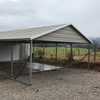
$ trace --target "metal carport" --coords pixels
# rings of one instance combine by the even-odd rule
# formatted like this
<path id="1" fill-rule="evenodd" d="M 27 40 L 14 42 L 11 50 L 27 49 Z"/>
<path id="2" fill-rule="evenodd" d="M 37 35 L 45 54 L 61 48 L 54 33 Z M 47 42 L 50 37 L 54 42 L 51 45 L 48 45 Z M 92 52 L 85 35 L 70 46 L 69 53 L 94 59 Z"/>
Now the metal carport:
<path id="1" fill-rule="evenodd" d="M 33 28 L 23 29 L 11 31 L 5 32 L 0 32 L 0 43 L 6 45 L 4 44 L 13 45 L 22 43 L 27 44 L 28 44 L 29 48 L 28 47 L 27 52 L 30 52 L 28 56 L 29 56 L 29 76 L 30 84 L 32 84 L 32 60 L 33 44 L 36 43 L 40 42 L 43 43 L 63 43 L 70 44 L 71 48 L 71 54 L 72 52 L 72 44 L 86 44 L 90 45 L 91 43 L 91 41 L 86 38 L 83 34 L 72 25 L 51 25 L 53 26 L 48 26 Z M 14 53 L 14 49 L 12 47 L 11 52 L 11 56 L 10 54 L 11 62 L 11 71 L 13 77 L 13 69 L 14 55 L 13 57 Z M 88 60 L 89 62 L 89 58 L 88 56 Z"/>

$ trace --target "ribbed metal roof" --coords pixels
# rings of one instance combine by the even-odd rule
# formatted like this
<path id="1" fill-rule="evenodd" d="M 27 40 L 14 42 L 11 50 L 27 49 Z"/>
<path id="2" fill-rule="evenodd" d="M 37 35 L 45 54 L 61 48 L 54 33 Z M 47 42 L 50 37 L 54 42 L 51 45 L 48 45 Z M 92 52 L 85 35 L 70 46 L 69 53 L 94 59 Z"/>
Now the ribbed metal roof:
<path id="1" fill-rule="evenodd" d="M 23 40 L 28 39 L 30 40 L 35 39 L 39 37 L 43 36 L 49 33 L 51 33 L 55 31 L 59 30 L 65 27 L 69 26 L 70 25 L 62 24 L 60 25 L 54 25 L 48 26 L 38 27 L 32 28 L 22 29 L 10 31 L 4 32 L 0 32 L 0 40 L 8 40 L 21 39 L 25 39 Z M 80 36 L 89 43 L 90 41 L 78 31 L 77 31 Z"/>
<path id="2" fill-rule="evenodd" d="M 0 39 L 34 39 L 38 37 L 51 32 L 61 28 L 67 25 L 53 25 L 51 26 L 46 26 L 40 27 L 36 27 L 24 29 L 15 30 L 11 31 L 4 32 L 0 32 Z"/>

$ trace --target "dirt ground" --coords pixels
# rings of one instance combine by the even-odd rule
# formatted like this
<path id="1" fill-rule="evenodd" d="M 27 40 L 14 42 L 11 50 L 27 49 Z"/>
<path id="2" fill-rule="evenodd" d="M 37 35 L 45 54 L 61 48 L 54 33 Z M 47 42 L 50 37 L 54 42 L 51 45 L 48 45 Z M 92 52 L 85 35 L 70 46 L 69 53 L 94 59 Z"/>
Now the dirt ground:
<path id="1" fill-rule="evenodd" d="M 100 72 L 95 71 L 91 71 L 84 69 L 66 68 L 58 71 L 56 71 L 36 73 L 33 74 L 33 85 L 31 86 L 27 86 L 18 82 L 17 82 L 13 80 L 8 79 L 2 76 L 0 76 L 0 100 L 100 100 Z"/>

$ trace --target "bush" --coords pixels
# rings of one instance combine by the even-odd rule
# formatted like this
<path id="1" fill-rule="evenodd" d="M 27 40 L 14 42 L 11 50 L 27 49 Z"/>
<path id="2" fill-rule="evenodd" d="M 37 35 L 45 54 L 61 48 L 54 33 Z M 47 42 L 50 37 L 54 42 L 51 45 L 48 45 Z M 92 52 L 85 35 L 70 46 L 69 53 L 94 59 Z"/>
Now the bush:
<path id="1" fill-rule="evenodd" d="M 42 50 L 38 50 L 37 52 L 40 59 L 42 59 L 44 55 L 44 52 Z"/>

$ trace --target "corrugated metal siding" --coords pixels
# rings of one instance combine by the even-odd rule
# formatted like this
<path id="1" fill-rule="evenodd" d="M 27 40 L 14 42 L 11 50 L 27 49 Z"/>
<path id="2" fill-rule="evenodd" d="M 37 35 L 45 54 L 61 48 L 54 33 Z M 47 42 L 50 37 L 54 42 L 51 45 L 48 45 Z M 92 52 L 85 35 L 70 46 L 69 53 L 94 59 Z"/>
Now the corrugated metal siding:
<path id="1" fill-rule="evenodd" d="M 3 39 L 28 39 L 32 38 L 33 39 L 39 37 L 37 36 L 41 36 L 49 32 L 50 31 L 57 29 L 60 29 L 58 28 L 65 26 L 63 25 L 54 25 L 50 26 L 41 27 L 33 28 L 23 29 L 11 31 L 5 32 L 0 32 L 0 40 Z"/>
<path id="2" fill-rule="evenodd" d="M 75 29 L 71 27 L 73 25 L 51 25 L 53 26 L 48 26 L 42 27 L 32 28 L 17 30 L 5 32 L 0 32 L 0 40 L 7 40 L 22 39 L 20 40 L 26 39 L 30 39 L 28 40 L 33 39 L 34 41 L 34 39 L 38 38 L 40 39 L 36 39 L 39 40 L 50 41 L 65 42 L 72 42 L 85 43 L 89 43 L 89 42 L 88 40 L 84 40 L 86 39 L 80 35 L 79 35 L 77 31 L 75 31 Z M 40 36 L 41 38 L 39 38 Z M 67 28 L 64 28 L 65 27 Z M 63 28 L 65 29 L 62 29 Z M 57 32 L 54 32 L 55 31 Z M 45 35 L 47 36 L 44 36 Z"/>
<path id="3" fill-rule="evenodd" d="M 8 44 L 10 45 L 0 45 L 0 62 L 6 62 L 11 61 L 11 49 L 13 46 L 13 60 L 15 61 L 20 60 L 24 60 L 22 59 L 28 58 L 29 55 L 25 48 L 26 48 L 26 44 L 18 44 L 12 45 Z"/>
<path id="4" fill-rule="evenodd" d="M 26 59 L 29 57 L 30 53 L 30 44 L 24 44 L 26 43 L 20 45 L 20 59 L 23 59 L 21 60 Z"/>
<path id="5" fill-rule="evenodd" d="M 14 61 L 19 60 L 20 60 L 20 45 L 16 44 L 18 45 L 14 45 L 13 48 L 13 57 Z"/>
<path id="6" fill-rule="evenodd" d="M 1 45 L 0 48 L 0 61 L 4 62 L 5 61 L 11 61 L 11 50 L 12 46 L 13 46 L 13 59 L 15 60 L 19 60 L 20 56 L 19 58 L 19 45 L 5 45 Z"/>
<path id="7" fill-rule="evenodd" d="M 77 33 L 79 32 L 76 32 L 73 28 L 69 26 L 70 27 L 66 27 L 55 32 L 53 32 L 44 36 L 38 38 L 35 40 L 48 41 L 55 41 L 68 42 L 75 42 L 84 43 L 88 43 L 82 36 Z"/>
<path id="8" fill-rule="evenodd" d="M 0 61 L 10 61 L 11 59 L 11 46 L 7 46 L 6 44 L 6 46 L 2 45 L 1 47 L 0 45 Z"/>

